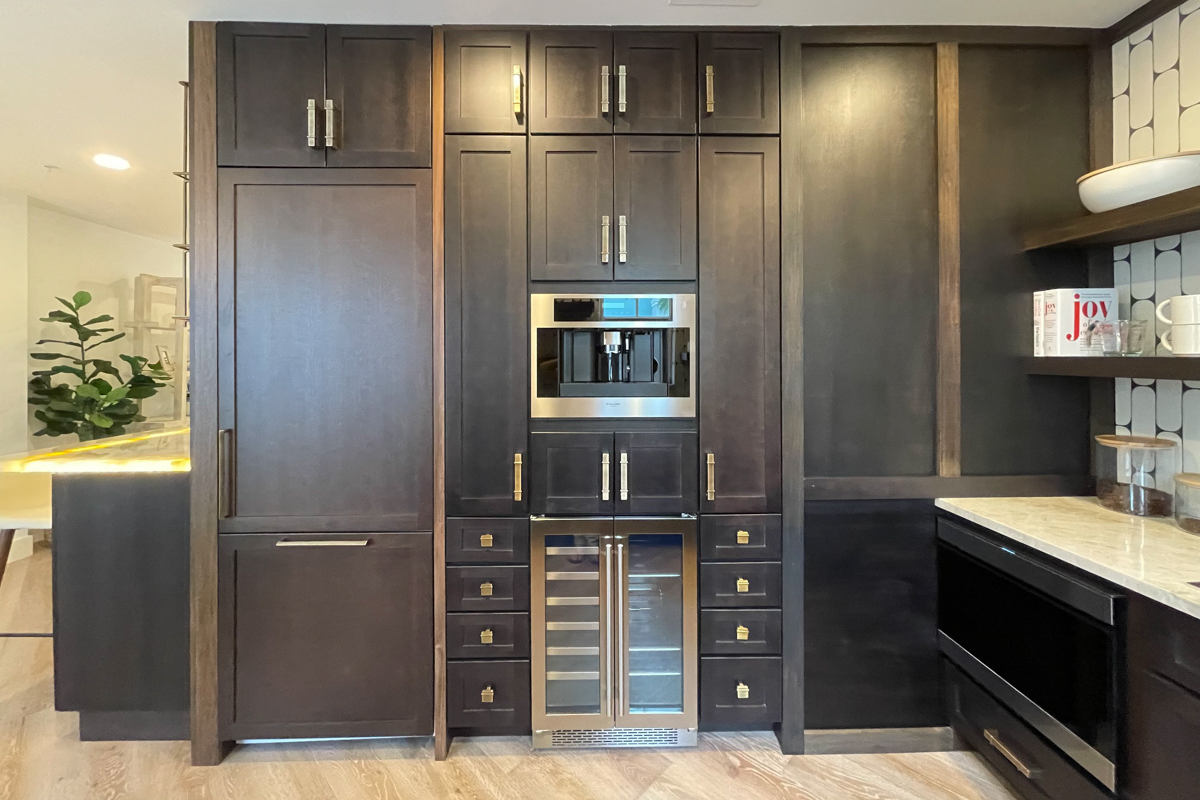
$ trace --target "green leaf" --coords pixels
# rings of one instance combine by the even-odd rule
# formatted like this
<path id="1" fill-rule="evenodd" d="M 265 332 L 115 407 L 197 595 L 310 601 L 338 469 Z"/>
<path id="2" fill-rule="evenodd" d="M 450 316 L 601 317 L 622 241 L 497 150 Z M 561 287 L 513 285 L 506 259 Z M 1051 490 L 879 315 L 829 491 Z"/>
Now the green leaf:
<path id="1" fill-rule="evenodd" d="M 142 372 L 144 367 L 147 363 L 148 359 L 137 356 L 132 356 L 127 354 L 123 354 L 119 357 L 126 362 L 130 367 L 133 375 L 138 375 Z"/>
<path id="2" fill-rule="evenodd" d="M 52 402 L 49 398 L 37 396 L 28 398 L 28 404 L 33 405 L 47 405 Z"/>
<path id="3" fill-rule="evenodd" d="M 137 385 L 139 386 L 130 386 L 127 397 L 134 399 L 145 399 L 154 396 L 157 392 L 157 386 Z"/>
<path id="4" fill-rule="evenodd" d="M 72 298 L 74 305 L 74 310 L 77 310 L 90 303 L 92 300 L 91 294 L 85 291 L 77 291 Z"/>
<path id="5" fill-rule="evenodd" d="M 113 424 L 113 420 L 105 414 L 98 412 L 87 415 L 87 420 L 97 427 L 102 428 L 110 428 Z"/>
<path id="6" fill-rule="evenodd" d="M 120 339 L 126 336 L 126 332 L 120 332 L 101 341 L 86 347 L 85 350 L 88 351 L 100 346 Z"/>
<path id="7" fill-rule="evenodd" d="M 72 302 L 68 301 L 61 297 L 56 297 L 57 300 L 73 312 L 77 312 L 78 310 L 76 306 Z M 54 312 L 50 312 L 53 314 Z"/>
<path id="8" fill-rule="evenodd" d="M 84 325 L 88 326 L 99 323 L 104 322 L 112 321 L 113 317 L 110 315 L 104 314 L 87 321 Z"/>
<path id="9" fill-rule="evenodd" d="M 76 387 L 75 391 L 77 395 L 91 399 L 100 399 L 101 393 L 97 387 L 88 383 L 83 383 Z"/>
<path id="10" fill-rule="evenodd" d="M 46 375 L 63 374 L 70 374 L 78 377 L 81 381 L 86 379 L 84 371 L 78 368 L 65 365 L 56 365 L 45 373 Z"/>
<path id="11" fill-rule="evenodd" d="M 69 359 L 74 360 L 72 356 L 59 353 L 41 353 L 35 352 L 30 354 L 31 358 L 38 360 L 46 360 Z"/>
<path id="12" fill-rule="evenodd" d="M 117 403 L 126 398 L 130 389 L 130 386 L 122 386 L 115 389 L 109 389 L 105 394 L 104 401 L 105 405 L 111 405 Z"/>
<path id="13" fill-rule="evenodd" d="M 49 409 L 60 412 L 74 414 L 78 412 L 77 407 L 72 403 L 68 401 L 56 401 L 49 401 Z"/>
<path id="14" fill-rule="evenodd" d="M 37 340 L 36 345 L 42 345 L 46 344 L 51 343 L 63 344 L 71 347 L 78 346 L 79 342 L 73 342 L 62 340 L 46 339 L 42 339 L 38 341 Z"/>
<path id="15" fill-rule="evenodd" d="M 112 385 L 108 382 L 100 378 L 94 378 L 89 382 L 100 391 L 102 395 L 107 395 L 113 391 Z"/>

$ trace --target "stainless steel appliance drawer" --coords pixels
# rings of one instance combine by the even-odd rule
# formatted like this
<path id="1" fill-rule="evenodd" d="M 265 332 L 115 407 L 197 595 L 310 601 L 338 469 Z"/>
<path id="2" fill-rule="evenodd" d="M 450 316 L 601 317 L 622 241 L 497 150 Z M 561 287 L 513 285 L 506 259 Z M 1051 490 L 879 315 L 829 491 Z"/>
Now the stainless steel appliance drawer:
<path id="1" fill-rule="evenodd" d="M 446 650 L 448 659 L 500 659 L 529 658 L 529 614 L 522 612 L 510 613 L 463 613 L 447 615 Z"/>
<path id="2" fill-rule="evenodd" d="M 778 608 L 781 604 L 781 564 L 773 562 L 726 562 L 700 564 L 700 604 L 702 608 Z"/>

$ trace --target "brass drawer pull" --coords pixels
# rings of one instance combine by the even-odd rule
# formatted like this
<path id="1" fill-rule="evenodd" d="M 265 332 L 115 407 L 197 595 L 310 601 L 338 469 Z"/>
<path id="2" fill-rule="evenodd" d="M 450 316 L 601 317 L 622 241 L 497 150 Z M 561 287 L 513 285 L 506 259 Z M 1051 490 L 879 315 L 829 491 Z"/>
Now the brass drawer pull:
<path id="1" fill-rule="evenodd" d="M 608 264 L 610 257 L 609 241 L 610 237 L 610 215 L 602 215 L 601 220 L 601 264 Z"/>
<path id="2" fill-rule="evenodd" d="M 627 238 L 627 219 L 626 215 L 618 215 L 618 262 L 623 264 L 627 262 L 628 251 Z"/>
<path id="3" fill-rule="evenodd" d="M 625 114 L 627 105 L 627 69 L 625 65 L 618 65 L 617 69 L 618 83 L 618 92 L 617 109 L 619 114 Z"/>
<path id="4" fill-rule="evenodd" d="M 314 149 L 317 145 L 317 101 L 314 99 L 307 99 L 307 146 Z"/>
<path id="5" fill-rule="evenodd" d="M 523 454 L 519 453 L 515 453 L 513 459 L 513 499 L 518 502 L 522 500 L 523 490 Z"/>
<path id="6" fill-rule="evenodd" d="M 707 477 L 707 481 L 706 500 L 711 501 L 716 500 L 715 479 L 715 454 L 709 452 L 706 457 Z"/>
<path id="7" fill-rule="evenodd" d="M 749 629 L 743 625 L 738 625 L 736 629 L 736 639 L 739 641 L 748 641 L 749 637 Z"/>
<path id="8" fill-rule="evenodd" d="M 606 65 L 601 67 L 601 115 L 607 115 L 610 110 L 610 67 Z"/>
<path id="9" fill-rule="evenodd" d="M 736 688 L 736 695 L 738 700 L 747 700 L 750 696 L 750 689 L 746 683 L 739 681 Z"/>
<path id="10" fill-rule="evenodd" d="M 481 692 L 481 702 L 487 704 L 493 703 L 495 694 L 492 686 L 488 684 Z"/>
<path id="11" fill-rule="evenodd" d="M 355 540 L 337 539 L 313 540 L 291 540 L 283 539 L 275 542 L 275 547 L 362 547 L 370 545 L 370 539 Z"/>
<path id="12" fill-rule="evenodd" d="M 494 587 L 491 581 L 479 584 L 480 596 L 485 597 L 493 596 Z"/>
<path id="13" fill-rule="evenodd" d="M 606 452 L 602 454 L 601 465 L 601 501 L 608 501 L 610 498 L 610 491 L 609 487 L 610 481 L 610 454 Z"/>
<path id="14" fill-rule="evenodd" d="M 624 501 L 628 501 L 629 497 L 628 481 L 629 477 L 629 464 L 628 455 L 625 451 L 620 454 L 620 500 Z"/>
<path id="15" fill-rule="evenodd" d="M 750 543 L 750 539 L 749 532 L 744 530 L 739 530 L 736 534 L 736 543 L 739 545 L 746 545 Z"/>
<path id="16" fill-rule="evenodd" d="M 522 71 L 519 65 L 513 65 L 512 83 L 513 95 L 512 102 L 514 115 L 520 117 L 522 113 L 522 92 L 523 84 Z"/>
<path id="17" fill-rule="evenodd" d="M 480 539 L 479 543 L 481 548 L 489 548 L 493 547 L 494 539 L 493 535 L 488 533 L 480 534 Z"/>
<path id="18" fill-rule="evenodd" d="M 713 65 L 708 65 L 705 70 L 706 74 L 706 112 L 712 115 L 715 111 L 715 71 Z"/>
<path id="19" fill-rule="evenodd" d="M 736 591 L 739 593 L 748 593 L 750 588 L 749 581 L 744 578 L 738 578 L 736 582 Z"/>
<path id="20" fill-rule="evenodd" d="M 494 634 L 493 629 L 487 628 L 480 631 L 480 643 L 486 645 L 493 644 L 494 638 Z"/>
<path id="21" fill-rule="evenodd" d="M 992 729 L 985 729 L 984 735 L 989 744 L 996 750 L 1015 768 L 1028 780 L 1038 780 L 1040 776 L 1040 769 L 1032 768 L 1021 761 L 1014 752 L 999 740 L 997 731 Z"/>
<path id="22" fill-rule="evenodd" d="M 325 99 L 325 147 L 332 149 L 337 149 L 337 114 L 334 101 L 330 99 Z"/>

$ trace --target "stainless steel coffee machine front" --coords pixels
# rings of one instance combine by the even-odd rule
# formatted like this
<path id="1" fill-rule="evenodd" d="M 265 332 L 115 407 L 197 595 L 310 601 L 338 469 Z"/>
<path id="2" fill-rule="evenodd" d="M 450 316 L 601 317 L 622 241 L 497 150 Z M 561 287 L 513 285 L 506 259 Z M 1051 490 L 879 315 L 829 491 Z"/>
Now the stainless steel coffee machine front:
<path id="1" fill-rule="evenodd" d="M 691 294 L 652 295 L 648 294 L 592 295 L 534 294 L 531 298 L 531 414 L 535 418 L 657 417 L 684 418 L 695 416 L 695 296 Z"/>

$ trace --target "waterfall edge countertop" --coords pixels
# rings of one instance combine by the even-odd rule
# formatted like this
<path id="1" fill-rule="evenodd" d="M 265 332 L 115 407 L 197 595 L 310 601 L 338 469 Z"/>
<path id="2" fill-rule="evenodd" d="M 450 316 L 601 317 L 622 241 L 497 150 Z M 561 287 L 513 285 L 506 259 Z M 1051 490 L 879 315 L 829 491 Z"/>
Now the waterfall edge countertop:
<path id="1" fill-rule="evenodd" d="M 190 471 L 190 445 L 189 426 L 177 423 L 164 429 L 134 433 L 112 438 L 4 456 L 0 456 L 0 473 L 40 473 L 63 474 L 105 473 L 161 473 Z"/>
<path id="2" fill-rule="evenodd" d="M 1200 589 L 1189 582 L 1200 581 L 1200 537 L 1180 531 L 1171 520 L 1139 518 L 1104 509 L 1095 498 L 1073 497 L 1045 497 L 1037 498 L 938 498 L 937 507 L 989 530 L 1200 620 Z"/>

